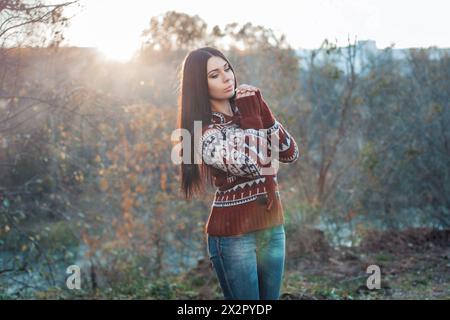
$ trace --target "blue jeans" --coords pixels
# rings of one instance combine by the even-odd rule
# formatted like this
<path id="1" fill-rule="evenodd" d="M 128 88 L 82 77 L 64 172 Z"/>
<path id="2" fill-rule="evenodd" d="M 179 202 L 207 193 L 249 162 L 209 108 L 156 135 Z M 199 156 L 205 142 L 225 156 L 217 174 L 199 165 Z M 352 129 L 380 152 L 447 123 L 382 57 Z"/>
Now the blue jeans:
<path id="1" fill-rule="evenodd" d="M 284 225 L 282 224 L 277 226 L 255 231 L 241 235 L 233 236 L 215 236 L 207 235 L 208 254 L 211 261 L 226 300 L 278 300 L 284 271 L 285 253 L 285 234 Z"/>

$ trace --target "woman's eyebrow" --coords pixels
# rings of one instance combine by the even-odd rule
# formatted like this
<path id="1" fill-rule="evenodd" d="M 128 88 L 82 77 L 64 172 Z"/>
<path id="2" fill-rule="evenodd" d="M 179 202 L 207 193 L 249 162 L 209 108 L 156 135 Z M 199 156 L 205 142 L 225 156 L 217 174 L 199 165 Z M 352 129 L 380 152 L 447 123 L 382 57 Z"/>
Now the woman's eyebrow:
<path id="1" fill-rule="evenodd" d="M 217 68 L 215 69 L 214 69 L 208 72 L 208 74 L 214 71 L 218 70 L 218 68 Z M 225 63 L 224 66 L 225 67 L 228 63 Z"/>

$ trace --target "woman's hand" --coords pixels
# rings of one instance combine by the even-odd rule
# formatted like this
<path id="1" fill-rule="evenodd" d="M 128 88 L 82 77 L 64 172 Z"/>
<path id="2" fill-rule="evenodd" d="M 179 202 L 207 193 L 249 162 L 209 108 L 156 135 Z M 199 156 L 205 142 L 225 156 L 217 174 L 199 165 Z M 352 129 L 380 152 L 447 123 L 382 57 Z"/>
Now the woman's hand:
<path id="1" fill-rule="evenodd" d="M 244 97 L 256 95 L 258 99 L 259 103 L 261 107 L 256 110 L 256 106 L 247 110 L 243 110 L 240 108 L 241 113 L 243 114 L 249 113 L 248 116 L 253 115 L 251 114 L 257 115 L 261 115 L 263 123 L 263 128 L 269 128 L 273 126 L 275 122 L 275 117 L 266 102 L 262 97 L 261 92 L 257 87 L 246 84 L 242 84 L 237 87 L 236 92 L 235 100 L 237 100 Z"/>
<path id="2" fill-rule="evenodd" d="M 236 90 L 236 95 L 235 99 L 238 99 L 242 97 L 253 95 L 255 95 L 255 92 L 259 90 L 258 88 L 247 84 L 242 84 L 238 86 Z"/>
<path id="3" fill-rule="evenodd" d="M 236 90 L 236 96 L 235 98 L 237 107 L 241 116 L 240 119 L 240 127 L 243 129 L 262 129 L 263 125 L 261 115 L 261 109 L 259 105 L 257 97 L 248 97 L 251 96 L 256 96 L 256 94 L 259 90 L 258 88 L 248 85 L 243 84 L 239 86 Z"/>

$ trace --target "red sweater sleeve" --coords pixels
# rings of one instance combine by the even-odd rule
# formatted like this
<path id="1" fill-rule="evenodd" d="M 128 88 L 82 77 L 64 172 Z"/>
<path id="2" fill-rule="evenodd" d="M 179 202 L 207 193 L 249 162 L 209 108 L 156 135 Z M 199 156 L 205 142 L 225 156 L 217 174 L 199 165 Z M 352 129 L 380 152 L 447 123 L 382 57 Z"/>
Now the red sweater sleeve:
<path id="1" fill-rule="evenodd" d="M 269 142 L 269 147 L 272 151 L 273 146 L 273 149 L 279 152 L 278 157 L 278 161 L 285 163 L 291 163 L 297 160 L 299 156 L 299 151 L 298 146 L 295 140 L 291 134 L 283 127 L 281 123 L 277 120 L 259 91 L 258 90 L 256 94 L 260 104 L 264 128 L 266 128 Z"/>

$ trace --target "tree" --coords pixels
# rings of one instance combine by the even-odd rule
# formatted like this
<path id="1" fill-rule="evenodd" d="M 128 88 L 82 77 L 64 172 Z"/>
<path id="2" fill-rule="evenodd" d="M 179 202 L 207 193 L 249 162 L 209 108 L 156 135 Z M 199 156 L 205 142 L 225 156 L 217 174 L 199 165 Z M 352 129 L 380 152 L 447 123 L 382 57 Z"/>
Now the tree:
<path id="1" fill-rule="evenodd" d="M 40 39 L 45 47 L 48 45 L 57 46 L 63 39 L 62 29 L 67 25 L 69 19 L 63 15 L 63 10 L 69 6 L 78 3 L 79 0 L 54 4 L 47 4 L 43 1 L 39 0 L 28 1 L 20 0 L 0 0 L 0 46 L 7 47 L 29 45 L 36 45 L 37 41 L 33 36 L 45 35 Z M 52 36 L 48 37 L 49 33 Z"/>
<path id="2" fill-rule="evenodd" d="M 152 17 L 150 21 L 150 26 L 142 32 L 142 36 L 144 39 L 144 47 L 147 49 L 163 52 L 169 52 L 175 50 L 189 50 L 199 45 L 205 37 L 207 25 L 198 15 L 192 16 L 174 11 L 169 11 L 163 16 Z"/>

